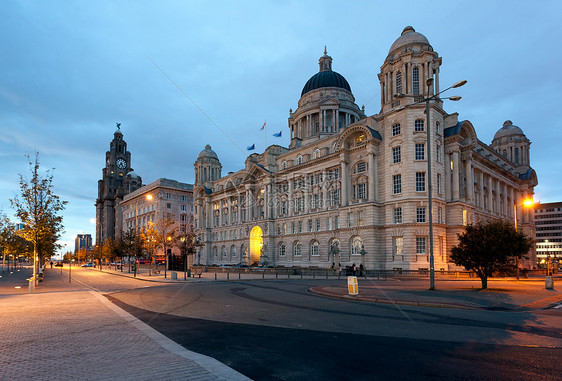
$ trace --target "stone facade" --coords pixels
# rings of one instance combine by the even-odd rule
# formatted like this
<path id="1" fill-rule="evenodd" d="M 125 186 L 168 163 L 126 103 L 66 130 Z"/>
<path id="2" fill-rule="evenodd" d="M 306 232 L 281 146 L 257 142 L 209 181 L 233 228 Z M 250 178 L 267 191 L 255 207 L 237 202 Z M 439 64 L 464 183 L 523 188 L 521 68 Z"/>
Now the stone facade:
<path id="1" fill-rule="evenodd" d="M 449 251 L 467 224 L 487 219 L 502 219 L 514 221 L 516 212 L 520 229 L 534 236 L 533 213 L 522 206 L 521 200 L 532 195 L 537 182 L 536 174 L 530 167 L 529 142 L 518 127 L 507 121 L 489 146 L 479 141 L 473 124 L 443 110 L 443 100 L 438 96 L 429 102 L 431 126 L 426 125 L 426 103 L 418 101 L 438 93 L 441 59 L 424 36 L 408 26 L 393 44 L 379 74 L 381 90 L 381 112 L 368 117 L 356 104 L 350 87 L 345 78 L 332 70 L 332 59 L 325 51 L 319 62 L 320 70 L 305 84 L 296 110 L 289 115 L 290 148 L 272 145 L 261 154 L 253 154 L 248 157 L 242 170 L 221 177 L 221 164 L 215 152 L 208 145 L 195 162 L 194 207 L 195 228 L 204 245 L 199 251 L 197 261 L 202 264 L 255 264 L 282 266 L 325 267 L 336 265 L 362 264 L 368 269 L 429 269 L 428 157 L 431 157 L 431 173 L 435 270 L 456 268 L 449 260 Z M 431 156 L 427 151 L 427 128 L 431 129 Z M 533 258 L 524 265 L 531 267 L 535 262 Z"/>
<path id="2" fill-rule="evenodd" d="M 176 229 L 180 232 L 185 232 L 191 229 L 191 225 L 193 220 L 193 185 L 184 183 L 169 179 L 161 178 L 154 182 L 144 186 L 126 195 L 121 203 L 122 213 L 122 231 L 126 232 L 132 229 L 139 231 L 148 227 L 150 223 L 157 224 L 158 221 L 167 216 L 171 217 L 175 222 L 172 228 Z M 155 254 L 156 259 L 164 259 L 164 254 L 162 248 L 158 248 Z M 179 250 L 172 246 L 170 251 L 174 254 L 179 254 Z"/>
<path id="3" fill-rule="evenodd" d="M 119 123 L 114 134 L 114 138 L 110 143 L 110 150 L 106 152 L 105 159 L 106 165 L 102 171 L 102 179 L 98 181 L 98 196 L 96 202 L 96 244 L 101 244 L 109 239 L 116 239 L 121 236 L 122 216 L 122 212 L 120 204 L 125 195 L 141 187 L 142 183 L 141 177 L 136 174 L 131 166 L 131 154 L 127 149 L 127 144 L 123 138 Z"/>

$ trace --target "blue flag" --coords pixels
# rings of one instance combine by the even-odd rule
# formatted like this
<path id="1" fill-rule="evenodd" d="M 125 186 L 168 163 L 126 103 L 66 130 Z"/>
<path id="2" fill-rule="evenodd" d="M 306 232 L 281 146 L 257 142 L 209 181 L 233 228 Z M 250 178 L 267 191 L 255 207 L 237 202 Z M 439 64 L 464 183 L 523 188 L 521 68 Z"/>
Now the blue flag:
<path id="1" fill-rule="evenodd" d="M 282 135 L 282 131 L 281 131 L 277 133 L 274 133 L 273 136 L 275 137 L 281 137 Z"/>
<path id="2" fill-rule="evenodd" d="M 253 144 L 252 145 L 247 147 L 247 150 L 250 151 L 251 151 L 255 149 L 255 143 Z"/>

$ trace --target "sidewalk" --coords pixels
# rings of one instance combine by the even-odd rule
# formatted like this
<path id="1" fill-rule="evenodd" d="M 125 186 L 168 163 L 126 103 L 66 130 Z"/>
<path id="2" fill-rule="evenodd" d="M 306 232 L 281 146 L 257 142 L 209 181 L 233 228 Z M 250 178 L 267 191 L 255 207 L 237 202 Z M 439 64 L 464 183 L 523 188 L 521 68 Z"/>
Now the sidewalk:
<path id="1" fill-rule="evenodd" d="M 77 380 L 168 380 L 172 379 L 191 380 L 248 380 L 248 378 L 212 358 L 189 351 L 177 344 L 110 302 L 100 294 L 92 291 L 75 282 L 69 284 L 57 268 L 46 270 L 46 277 L 32 295 L 28 293 L 26 278 L 31 277 L 31 270 L 27 269 L 11 274 L 4 274 L 0 280 L 0 379 Z"/>

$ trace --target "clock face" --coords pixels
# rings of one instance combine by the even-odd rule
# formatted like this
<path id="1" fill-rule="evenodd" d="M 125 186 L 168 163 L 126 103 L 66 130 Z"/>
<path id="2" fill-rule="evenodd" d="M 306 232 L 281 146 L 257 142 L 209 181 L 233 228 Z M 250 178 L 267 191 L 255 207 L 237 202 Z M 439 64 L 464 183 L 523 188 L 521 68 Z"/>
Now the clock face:
<path id="1" fill-rule="evenodd" d="M 117 159 L 116 162 L 117 167 L 121 169 L 125 169 L 127 165 L 126 161 L 125 160 L 120 158 L 121 159 Z"/>

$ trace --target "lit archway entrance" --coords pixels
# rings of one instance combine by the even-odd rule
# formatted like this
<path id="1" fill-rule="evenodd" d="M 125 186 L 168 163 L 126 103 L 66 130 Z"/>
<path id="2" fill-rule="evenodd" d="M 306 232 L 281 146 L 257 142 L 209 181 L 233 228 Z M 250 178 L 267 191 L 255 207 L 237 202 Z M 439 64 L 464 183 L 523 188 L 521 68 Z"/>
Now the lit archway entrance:
<path id="1" fill-rule="evenodd" d="M 263 245 L 263 234 L 262 230 L 259 226 L 255 226 L 251 231 L 250 236 L 250 245 L 249 264 L 251 265 L 257 262 L 259 262 Z"/>

